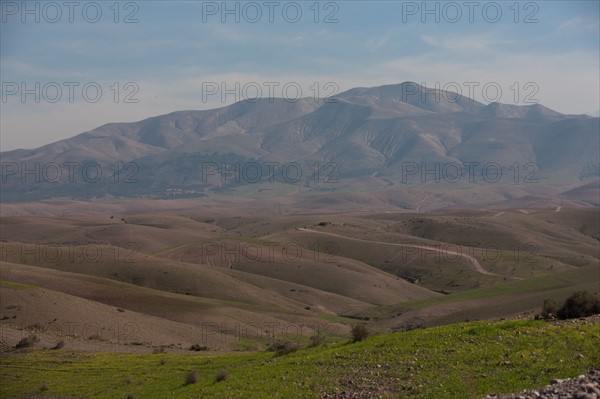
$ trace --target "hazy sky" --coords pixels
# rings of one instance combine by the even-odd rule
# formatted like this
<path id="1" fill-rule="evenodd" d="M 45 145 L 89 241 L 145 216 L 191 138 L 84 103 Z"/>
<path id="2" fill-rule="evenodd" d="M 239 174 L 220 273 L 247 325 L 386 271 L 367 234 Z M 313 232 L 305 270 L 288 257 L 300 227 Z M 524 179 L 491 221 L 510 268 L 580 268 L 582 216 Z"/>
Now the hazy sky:
<path id="1" fill-rule="evenodd" d="M 473 95 L 477 100 L 524 104 L 536 101 L 563 113 L 587 113 L 600 109 L 599 1 L 404 2 L 400 1 L 341 1 L 173 2 L 153 1 L 117 2 L 60 1 L 52 2 L 1 1 L 1 149 L 32 148 L 86 131 L 105 123 L 132 121 L 177 110 L 213 108 L 258 95 L 295 98 L 331 95 L 356 86 L 372 86 L 410 81 Z"/>

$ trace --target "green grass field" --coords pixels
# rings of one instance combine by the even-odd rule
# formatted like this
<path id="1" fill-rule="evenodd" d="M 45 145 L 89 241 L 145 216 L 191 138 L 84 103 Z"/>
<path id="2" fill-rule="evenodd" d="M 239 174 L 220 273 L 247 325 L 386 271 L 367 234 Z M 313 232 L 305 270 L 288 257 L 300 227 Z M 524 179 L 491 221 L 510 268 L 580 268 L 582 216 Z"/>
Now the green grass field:
<path id="1" fill-rule="evenodd" d="M 343 392 L 347 395 L 363 393 L 366 397 L 455 398 L 479 398 L 494 392 L 510 392 L 546 385 L 550 379 L 574 377 L 600 365 L 600 353 L 595 347 L 600 340 L 600 326 L 597 320 L 565 321 L 559 324 L 537 321 L 472 322 L 370 337 L 359 343 L 340 342 L 319 347 L 304 349 L 278 357 L 272 352 L 214 355 L 184 355 L 162 354 L 145 355 L 100 353 L 96 354 L 75 353 L 68 350 L 68 344 L 63 350 L 40 350 L 2 355 L 0 371 L 0 397 L 6 398 L 155 398 L 316 398 Z M 198 372 L 198 381 L 193 384 L 186 384 L 186 377 L 193 369 Z M 223 368 L 230 374 L 226 380 L 217 382 L 214 375 Z"/>

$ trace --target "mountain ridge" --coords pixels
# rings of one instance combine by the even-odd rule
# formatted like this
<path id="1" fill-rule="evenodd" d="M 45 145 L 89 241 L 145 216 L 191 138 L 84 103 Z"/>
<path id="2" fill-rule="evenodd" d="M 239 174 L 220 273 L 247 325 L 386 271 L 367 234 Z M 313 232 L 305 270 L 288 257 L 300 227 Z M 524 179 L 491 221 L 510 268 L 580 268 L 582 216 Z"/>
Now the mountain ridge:
<path id="1" fill-rule="evenodd" d="M 407 184 L 428 184 L 427 174 L 412 182 L 406 181 L 406 167 L 422 166 L 436 171 L 434 183 L 455 183 L 457 165 L 464 169 L 464 164 L 498 165 L 504 177 L 514 173 L 515 183 L 521 183 L 520 171 L 527 174 L 530 170 L 510 171 L 534 164 L 536 177 L 547 183 L 575 179 L 583 183 L 599 177 L 598 130 L 600 119 L 582 115 L 565 115 L 538 104 L 516 105 L 493 103 L 486 105 L 464 96 L 427 88 L 412 82 L 400 84 L 351 89 L 326 99 L 264 99 L 246 100 L 216 109 L 179 111 L 127 123 L 108 123 L 73 137 L 28 150 L 20 149 L 0 153 L 4 165 L 2 179 L 5 198 L 68 196 L 101 196 L 102 190 L 118 196 L 162 195 L 169 189 L 190 189 L 198 194 L 247 186 L 252 190 L 265 187 L 247 176 L 228 181 L 219 171 L 259 163 L 259 183 L 279 183 L 294 190 L 299 186 L 311 189 L 341 190 L 345 184 L 324 185 L 315 168 L 335 168 L 326 172 L 337 181 L 348 182 L 370 176 L 385 180 L 398 187 Z M 107 171 L 98 185 L 66 184 L 63 175 L 56 185 L 44 178 L 42 171 L 51 164 L 63 165 L 70 163 L 86 164 L 94 162 L 116 168 L 126 165 L 136 170 L 137 186 L 110 185 L 111 177 Z M 286 164 L 296 163 L 303 175 L 299 180 L 282 178 Z M 24 184 L 23 172 L 28 168 L 40 175 L 35 184 Z M 209 176 L 203 168 L 208 165 L 219 170 Z M 454 174 L 445 176 L 449 166 Z M 112 182 L 118 182 L 113 170 Z"/>

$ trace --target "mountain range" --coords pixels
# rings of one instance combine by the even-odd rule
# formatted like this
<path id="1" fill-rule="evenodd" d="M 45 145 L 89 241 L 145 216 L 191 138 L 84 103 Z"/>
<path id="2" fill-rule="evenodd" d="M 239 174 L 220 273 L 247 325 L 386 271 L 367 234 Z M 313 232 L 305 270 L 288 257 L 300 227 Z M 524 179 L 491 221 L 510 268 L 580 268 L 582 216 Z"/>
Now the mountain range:
<path id="1" fill-rule="evenodd" d="M 2 165 L 2 201 L 21 201 L 56 197 L 87 198 L 108 196 L 161 198 L 206 196 L 212 193 L 252 195 L 266 191 L 271 193 L 326 192 L 359 192 L 437 188 L 480 188 L 518 185 L 537 189 L 558 186 L 571 190 L 596 182 L 600 176 L 600 119 L 585 115 L 565 115 L 538 104 L 522 106 L 494 103 L 486 105 L 465 96 L 427 88 L 411 82 L 368 88 L 354 88 L 327 99 L 253 99 L 211 110 L 174 112 L 131 123 L 109 123 L 87 132 L 34 149 L 20 149 L 0 153 Z"/>

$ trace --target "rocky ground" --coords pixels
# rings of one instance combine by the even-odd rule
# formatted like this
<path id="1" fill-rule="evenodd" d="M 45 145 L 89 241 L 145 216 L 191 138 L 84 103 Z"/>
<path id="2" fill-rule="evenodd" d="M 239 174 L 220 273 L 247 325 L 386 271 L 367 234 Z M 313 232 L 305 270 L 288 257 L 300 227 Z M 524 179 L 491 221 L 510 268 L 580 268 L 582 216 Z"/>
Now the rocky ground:
<path id="1" fill-rule="evenodd" d="M 575 378 L 562 380 L 558 379 L 552 380 L 549 386 L 536 390 L 528 390 L 513 394 L 488 395 L 484 399 L 600 399 L 600 370 L 592 370 L 586 375 L 581 375 Z"/>

